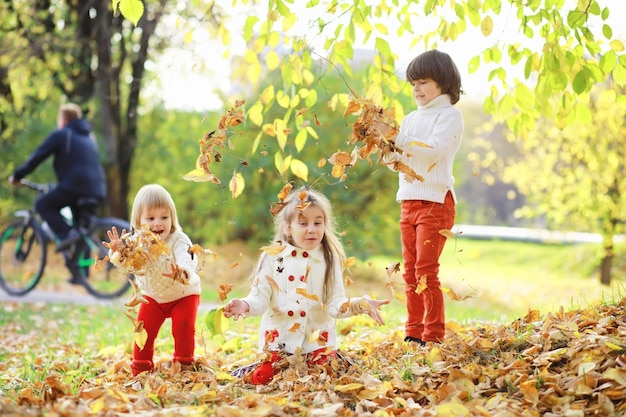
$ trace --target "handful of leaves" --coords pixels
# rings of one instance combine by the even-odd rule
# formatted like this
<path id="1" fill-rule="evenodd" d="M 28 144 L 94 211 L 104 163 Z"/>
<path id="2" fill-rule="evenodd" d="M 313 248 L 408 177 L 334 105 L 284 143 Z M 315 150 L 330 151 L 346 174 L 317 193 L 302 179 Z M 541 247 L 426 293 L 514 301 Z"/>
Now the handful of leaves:
<path id="1" fill-rule="evenodd" d="M 396 157 L 405 153 L 402 149 L 395 146 L 395 139 L 399 132 L 399 127 L 395 120 L 395 112 L 393 108 L 385 109 L 377 105 L 370 99 L 363 99 L 357 97 L 349 102 L 344 113 L 344 117 L 353 114 L 358 114 L 358 119 L 354 122 L 349 143 L 356 145 L 351 152 L 339 151 L 333 154 L 328 160 L 333 166 L 331 175 L 343 181 L 346 177 L 345 171 L 347 167 L 354 166 L 359 159 L 365 159 L 371 162 L 370 158 L 371 154 L 380 153 L 376 162 L 388 166 L 395 171 L 404 173 L 407 181 L 411 182 L 415 180 L 424 181 L 424 178 L 403 162 Z"/>
<path id="2" fill-rule="evenodd" d="M 131 232 L 125 233 L 118 237 L 116 230 L 111 236 L 111 241 L 107 245 L 112 252 L 110 262 L 117 266 L 122 268 L 131 273 L 137 273 L 142 274 L 153 265 L 154 265 L 160 256 L 170 254 L 170 247 L 147 227 L 139 230 L 135 230 Z"/>

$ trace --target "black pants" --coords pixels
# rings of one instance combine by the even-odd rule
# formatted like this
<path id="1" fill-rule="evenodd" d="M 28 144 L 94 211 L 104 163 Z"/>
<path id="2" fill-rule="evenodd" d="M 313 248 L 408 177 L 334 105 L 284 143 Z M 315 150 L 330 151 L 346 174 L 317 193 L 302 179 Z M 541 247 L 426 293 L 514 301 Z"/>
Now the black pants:
<path id="1" fill-rule="evenodd" d="M 79 199 L 85 196 L 58 188 L 55 188 L 47 193 L 39 196 L 35 203 L 35 209 L 48 224 L 58 240 L 61 241 L 67 238 L 72 226 L 61 214 L 61 209 L 68 206 L 71 210 L 75 222 L 81 215 L 77 203 Z"/>

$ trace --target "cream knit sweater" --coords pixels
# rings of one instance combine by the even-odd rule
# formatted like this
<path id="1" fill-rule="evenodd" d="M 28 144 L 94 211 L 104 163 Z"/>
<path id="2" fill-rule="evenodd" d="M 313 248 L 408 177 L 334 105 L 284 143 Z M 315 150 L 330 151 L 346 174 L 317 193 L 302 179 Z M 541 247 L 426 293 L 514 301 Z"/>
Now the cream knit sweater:
<path id="1" fill-rule="evenodd" d="M 423 182 L 417 180 L 407 182 L 403 173 L 399 173 L 399 187 L 396 197 L 397 201 L 412 200 L 425 200 L 443 203 L 447 191 L 451 191 L 455 202 L 456 198 L 453 187 L 455 180 L 452 173 L 454 158 L 459 148 L 464 125 L 462 113 L 451 104 L 450 97 L 445 94 L 437 97 L 425 106 L 421 107 L 405 116 L 401 124 L 399 132 L 395 140 L 395 145 L 405 152 L 401 155 L 396 154 L 396 158 L 413 169 L 416 173 L 424 178 Z"/>
<path id="2" fill-rule="evenodd" d="M 149 268 L 143 275 L 135 275 L 136 280 L 143 294 L 152 298 L 159 303 L 165 303 L 174 301 L 193 294 L 200 294 L 201 290 L 200 282 L 200 278 L 197 273 L 198 259 L 197 255 L 191 256 L 188 249 L 192 246 L 192 242 L 184 232 L 177 230 L 166 238 L 165 243 L 170 247 L 171 251 L 169 255 L 164 255 L 160 256 L 156 263 Z M 187 272 L 188 284 L 183 284 L 163 275 L 163 273 L 171 273 L 171 264 L 174 263 Z"/>

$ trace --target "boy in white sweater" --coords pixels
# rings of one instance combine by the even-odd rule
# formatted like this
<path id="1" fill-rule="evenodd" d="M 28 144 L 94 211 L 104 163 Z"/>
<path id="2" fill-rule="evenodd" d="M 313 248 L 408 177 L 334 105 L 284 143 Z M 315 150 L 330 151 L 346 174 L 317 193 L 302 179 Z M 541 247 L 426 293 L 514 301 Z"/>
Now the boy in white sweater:
<path id="1" fill-rule="evenodd" d="M 464 125 L 462 113 L 452 105 L 458 102 L 462 92 L 460 72 L 448 54 L 432 49 L 419 55 L 409 65 L 406 72 L 407 80 L 411 83 L 418 108 L 404 117 L 394 145 L 400 151 L 394 156 L 423 178 L 423 182 L 399 172 L 399 187 L 396 198 L 401 204 L 400 225 L 404 268 L 403 277 L 406 283 L 407 308 L 408 316 L 405 328 L 405 341 L 423 345 L 427 342 L 442 342 L 445 336 L 444 301 L 439 279 L 439 261 L 446 239 L 445 233 L 439 231 L 451 229 L 454 223 L 456 198 L 453 186 L 454 180 L 452 173 L 454 158 L 459 148 Z"/>

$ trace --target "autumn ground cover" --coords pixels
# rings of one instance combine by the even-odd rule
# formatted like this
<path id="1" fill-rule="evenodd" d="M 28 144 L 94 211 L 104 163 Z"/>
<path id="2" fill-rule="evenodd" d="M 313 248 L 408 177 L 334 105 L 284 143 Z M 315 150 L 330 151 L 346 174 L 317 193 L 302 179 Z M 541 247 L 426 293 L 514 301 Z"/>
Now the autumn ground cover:
<path id="1" fill-rule="evenodd" d="M 132 378 L 129 365 L 133 324 L 123 315 L 123 300 L 103 305 L 4 303 L 0 315 L 0 415 L 117 415 L 322 416 L 389 415 L 446 416 L 554 416 L 623 415 L 626 411 L 626 303 L 621 284 L 609 288 L 598 286 L 596 277 L 587 277 L 590 247 L 548 246 L 458 239 L 447 247 L 442 259 L 443 284 L 458 300 L 447 299 L 448 333 L 445 343 L 420 348 L 402 343 L 403 304 L 396 299 L 383 311 L 387 326 L 377 327 L 365 316 L 340 321 L 341 349 L 345 360 L 315 369 L 307 369 L 296 355 L 289 367 L 268 386 L 258 389 L 230 376 L 229 371 L 255 359 L 257 318 L 232 323 L 223 334 L 211 335 L 205 322 L 208 311 L 218 303 L 214 291 L 221 282 L 234 283 L 230 297 L 246 293 L 247 276 L 257 255 L 240 244 L 216 249 L 222 257 L 206 267 L 214 279 L 204 281 L 203 310 L 198 322 L 198 372 L 183 371 L 169 361 L 173 346 L 167 323 L 156 346 L 157 373 Z M 357 263 L 352 269 L 354 284 L 348 290 L 354 296 L 366 291 L 379 298 L 392 296 L 386 283 L 402 279 L 396 274 L 390 278 L 384 268 L 395 260 L 373 259 Z M 82 292 L 48 276 L 43 286 L 50 290 Z"/>

